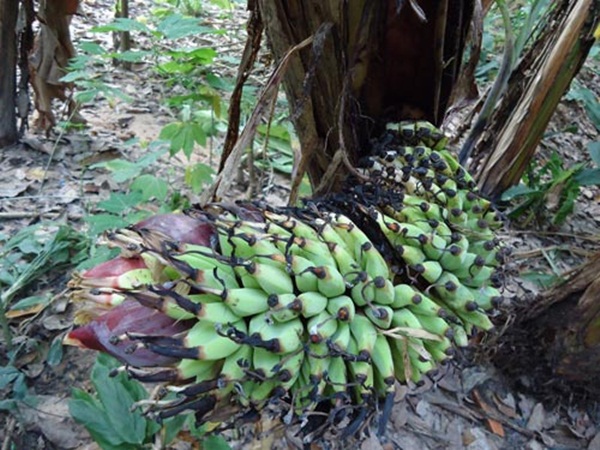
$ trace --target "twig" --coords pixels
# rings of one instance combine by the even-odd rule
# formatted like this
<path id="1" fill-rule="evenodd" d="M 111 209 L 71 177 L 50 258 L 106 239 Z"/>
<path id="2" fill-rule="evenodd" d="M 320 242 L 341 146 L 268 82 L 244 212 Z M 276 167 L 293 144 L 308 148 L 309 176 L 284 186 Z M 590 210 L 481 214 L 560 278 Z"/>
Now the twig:
<path id="1" fill-rule="evenodd" d="M 44 212 L 26 211 L 16 211 L 14 212 L 0 212 L 0 220 L 22 219 L 25 218 L 37 218 L 37 217 L 50 219 L 54 219 L 58 218 L 65 213 Z M 79 214 L 68 214 L 69 219 L 75 220 L 79 220 L 83 218 L 83 215 Z"/>
<path id="2" fill-rule="evenodd" d="M 245 44 L 241 61 L 239 67 L 235 86 L 231 96 L 229 112 L 228 128 L 223 148 L 222 156 L 219 165 L 219 171 L 223 170 L 226 162 L 233 150 L 238 138 L 241 109 L 241 101 L 244 85 L 249 77 L 259 51 L 264 26 L 257 1 L 248 7 L 252 10 L 247 25 L 248 38 Z"/>
<path id="3" fill-rule="evenodd" d="M 12 434 L 14 430 L 16 422 L 15 418 L 11 416 L 9 416 L 7 420 L 7 423 L 5 429 L 5 434 L 1 449 L 2 450 L 9 450 L 11 442 Z"/>
<path id="4" fill-rule="evenodd" d="M 511 24 L 509 11 L 504 0 L 497 0 L 496 3 L 500 10 L 505 30 L 505 47 L 502 62 L 496 79 L 484 103 L 475 123 L 462 148 L 459 154 L 459 161 L 461 165 L 465 165 L 477 141 L 483 132 L 499 98 L 502 96 L 507 87 L 509 78 L 513 71 L 515 58 L 514 52 L 515 48 L 513 29 Z"/>
<path id="5" fill-rule="evenodd" d="M 593 253 L 590 251 L 584 250 L 580 248 L 572 246 L 556 245 L 540 248 L 525 251 L 517 252 L 512 252 L 510 256 L 512 260 L 517 259 L 527 259 L 541 255 L 545 252 L 557 250 L 560 251 L 568 251 L 575 254 L 586 257 Z"/>
<path id="6" fill-rule="evenodd" d="M 203 192 L 200 199 L 200 204 L 204 205 L 215 199 L 220 198 L 229 188 L 234 178 L 233 174 L 237 167 L 243 151 L 247 148 L 255 133 L 261 118 L 270 104 L 269 99 L 276 95 L 284 73 L 288 66 L 291 56 L 303 48 L 311 44 L 313 40 L 313 36 L 311 36 L 291 48 L 279 63 L 277 67 L 267 82 L 249 119 L 243 131 L 226 161 L 223 166 L 223 170 L 216 177 L 212 185 Z"/>
<path id="7" fill-rule="evenodd" d="M 585 235 L 563 232 L 553 232 L 549 231 L 547 232 L 543 231 L 521 230 L 511 230 L 511 233 L 522 235 L 531 235 L 551 237 L 555 236 L 558 237 L 568 237 L 576 239 L 585 240 L 593 242 L 600 242 L 600 235 L 596 234 Z"/>

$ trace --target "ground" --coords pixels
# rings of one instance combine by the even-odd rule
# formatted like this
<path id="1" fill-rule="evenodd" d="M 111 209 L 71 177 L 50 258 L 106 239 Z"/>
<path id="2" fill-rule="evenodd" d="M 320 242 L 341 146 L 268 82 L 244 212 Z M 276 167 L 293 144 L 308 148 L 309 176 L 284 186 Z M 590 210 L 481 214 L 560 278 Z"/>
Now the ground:
<path id="1" fill-rule="evenodd" d="M 132 71 L 106 66 L 101 69 L 104 79 L 134 98 L 131 103 L 103 99 L 83 106 L 81 113 L 88 122 L 84 130 L 54 131 L 48 136 L 31 129 L 19 145 L 3 150 L 0 158 L 0 235 L 11 237 L 30 224 L 43 223 L 40 233 L 50 235 L 58 224 L 68 224 L 85 232 L 90 224 L 83 219 L 93 211 L 97 202 L 122 189 L 105 169 L 88 167 L 93 163 L 121 158 L 136 162 L 145 151 L 144 144 L 158 138 L 161 127 L 173 119 L 161 102 L 165 90 L 149 65 L 135 65 Z M 442 368 L 438 377 L 416 391 L 399 390 L 385 440 L 380 443 L 374 436 L 359 445 L 363 449 L 393 448 L 412 449 L 533 449 L 552 448 L 563 449 L 600 449 L 600 412 L 595 404 L 533 395 L 530 387 L 537 380 L 524 374 L 515 382 L 496 369 L 484 352 L 458 358 L 458 364 Z M 25 349 L 14 363 L 25 375 L 30 393 L 38 396 L 36 405 L 21 404 L 13 414 L 0 413 L 2 449 L 90 449 L 97 448 L 84 428 L 70 419 L 67 404 L 72 387 L 90 389 L 89 373 L 95 354 L 67 347 L 60 359 L 49 364 L 48 352 L 52 342 L 64 335 L 71 325 L 73 310 L 67 299 L 65 289 L 70 273 L 66 271 L 51 271 L 25 287 L 13 301 L 32 295 L 47 295 L 51 298 L 46 307 L 11 316 L 10 324 L 15 336 L 15 343 Z M 541 230 L 532 225 L 523 230 L 508 224 L 502 235 L 514 248 L 510 277 L 506 289 L 508 315 L 499 317 L 499 331 L 503 321 L 510 321 L 510 303 L 527 304 L 540 288 L 522 274 L 531 273 L 557 274 L 577 265 L 599 247 L 600 193 L 597 186 L 582 188 L 573 213 L 563 226 Z M 558 109 L 536 158 L 541 167 L 555 148 L 568 166 L 587 159 L 587 143 L 598 140 L 598 132 L 578 102 L 565 100 Z M 212 17 L 227 33 L 210 43 L 218 48 L 226 75 L 235 77 L 235 66 L 230 59 L 242 53 L 244 12 L 241 8 L 230 15 Z M 253 428 L 228 435 L 234 448 L 266 448 L 268 442 L 278 447 L 301 445 L 293 434 L 275 426 L 275 433 L 270 438 Z M 85 6 L 85 16 L 76 19 L 73 25 L 74 39 L 107 40 L 109 35 L 90 34 L 89 27 L 107 22 L 108 1 L 100 0 Z M 163 157 L 155 170 L 173 185 L 194 197 L 183 184 L 186 160 L 178 156 L 173 158 Z M 274 181 L 261 186 L 257 194 L 272 202 L 284 203 L 287 178 L 278 175 Z M 211 143 L 215 155 L 207 149 L 196 150 L 193 159 L 216 166 L 221 139 L 217 138 Z M 593 90 L 600 86 L 595 70 L 584 69 L 578 81 Z M 135 3 L 132 15 L 143 15 L 146 3 Z M 230 196 L 243 197 L 247 191 L 237 186 Z M 336 442 L 317 444 L 313 448 L 335 448 Z M 174 448 L 190 448 L 190 444 L 181 439 Z M 140 143 L 128 146 L 127 139 L 137 137 Z M 579 125 L 573 133 L 564 131 L 574 124 Z M 141 47 L 149 44 L 142 40 L 136 43 Z M 261 65 L 263 75 L 269 68 Z M 3 354 L 0 363 L 6 362 Z"/>

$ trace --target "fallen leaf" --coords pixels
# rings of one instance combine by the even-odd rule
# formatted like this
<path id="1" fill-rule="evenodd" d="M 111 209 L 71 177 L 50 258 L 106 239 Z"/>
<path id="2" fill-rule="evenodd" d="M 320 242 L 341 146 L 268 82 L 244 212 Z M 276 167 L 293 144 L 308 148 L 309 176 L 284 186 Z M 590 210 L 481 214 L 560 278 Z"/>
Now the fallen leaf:
<path id="1" fill-rule="evenodd" d="M 61 204 L 67 204 L 75 201 L 79 199 L 80 195 L 79 187 L 74 185 L 66 184 L 57 192 L 57 198 Z"/>
<path id="2" fill-rule="evenodd" d="M 65 317 L 57 315 L 51 315 L 44 318 L 42 322 L 44 327 L 48 330 L 54 331 L 55 330 L 63 330 L 71 326 L 70 321 Z"/>
<path id="3" fill-rule="evenodd" d="M 543 423 L 545 418 L 545 411 L 542 403 L 537 403 L 534 408 L 527 422 L 526 428 L 533 431 L 542 431 L 543 427 Z"/>
<path id="4" fill-rule="evenodd" d="M 493 407 L 486 402 L 482 397 L 478 390 L 475 389 L 472 393 L 474 399 L 477 405 L 483 410 L 486 415 L 494 414 L 496 412 Z M 496 420 L 486 417 L 485 421 L 490 431 L 498 436 L 503 437 L 505 436 L 505 433 L 502 424 Z"/>
<path id="5" fill-rule="evenodd" d="M 33 167 L 26 172 L 26 178 L 32 181 L 40 181 L 44 179 L 46 177 L 50 178 L 49 173 L 46 173 L 46 170 L 42 167 Z"/>
<path id="6" fill-rule="evenodd" d="M 361 447 L 360 445 L 360 450 L 384 450 L 379 440 L 374 433 L 372 433 L 369 438 L 362 442 Z"/>
<path id="7" fill-rule="evenodd" d="M 10 319 L 12 319 L 29 316 L 34 315 L 38 313 L 45 308 L 45 305 L 38 304 L 25 309 L 20 309 L 10 310 L 5 313 L 5 316 Z"/>
<path id="8" fill-rule="evenodd" d="M 588 450 L 600 450 L 600 432 L 595 435 L 595 436 L 589 443 L 587 449 Z"/>
<path id="9" fill-rule="evenodd" d="M 0 184 L 0 198 L 12 198 L 17 196 L 26 190 L 32 183 L 28 181 L 21 181 L 14 179 L 12 182 L 8 183 L 5 181 Z"/>
<path id="10" fill-rule="evenodd" d="M 525 447 L 526 450 L 544 450 L 545 448 L 543 445 L 536 440 L 532 440 L 528 442 Z"/>
<path id="11" fill-rule="evenodd" d="M 472 441 L 468 444 L 464 446 L 466 450 L 495 450 L 499 448 L 490 438 L 483 429 L 479 428 L 471 428 L 469 431 L 469 439 Z"/>
<path id="12" fill-rule="evenodd" d="M 19 409 L 20 415 L 26 427 L 40 431 L 48 440 L 58 448 L 67 449 L 77 448 L 89 439 L 87 433 L 83 427 L 79 425 L 71 418 L 68 408 L 68 399 L 61 398 L 53 396 L 44 396 L 40 395 L 35 397 L 37 401 L 33 407 L 23 403 L 19 403 Z"/>
<path id="13" fill-rule="evenodd" d="M 493 393 L 492 398 L 494 402 L 496 407 L 503 415 L 512 419 L 520 418 L 516 410 L 516 406 L 514 398 L 511 393 L 507 394 L 505 399 L 500 398 L 496 393 Z"/>
<path id="14" fill-rule="evenodd" d="M 492 377 L 491 373 L 484 368 L 478 367 L 473 367 L 464 370 L 461 375 L 462 379 L 463 392 L 468 393 L 476 387 Z"/>
<path id="15" fill-rule="evenodd" d="M 28 378 L 33 379 L 38 377 L 43 371 L 45 367 L 46 366 L 42 363 L 32 363 L 34 364 L 30 364 L 25 367 L 21 369 L 26 375 Z"/>

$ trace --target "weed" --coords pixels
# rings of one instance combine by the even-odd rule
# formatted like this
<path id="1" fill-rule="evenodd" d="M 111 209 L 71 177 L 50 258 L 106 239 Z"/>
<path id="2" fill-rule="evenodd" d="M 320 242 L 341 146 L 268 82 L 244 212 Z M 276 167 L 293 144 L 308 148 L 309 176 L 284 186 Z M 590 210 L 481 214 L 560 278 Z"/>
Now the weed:
<path id="1" fill-rule="evenodd" d="M 592 163 L 588 165 L 581 163 L 566 168 L 562 159 L 555 151 L 541 169 L 537 169 L 533 160 L 523 179 L 522 183 L 505 191 L 501 199 L 517 203 L 508 214 L 510 218 L 516 220 L 523 228 L 534 222 L 539 226 L 545 223 L 549 215 L 550 223 L 556 227 L 561 226 L 572 212 L 581 187 L 589 185 L 600 185 L 600 142 L 593 142 L 588 147 Z"/>

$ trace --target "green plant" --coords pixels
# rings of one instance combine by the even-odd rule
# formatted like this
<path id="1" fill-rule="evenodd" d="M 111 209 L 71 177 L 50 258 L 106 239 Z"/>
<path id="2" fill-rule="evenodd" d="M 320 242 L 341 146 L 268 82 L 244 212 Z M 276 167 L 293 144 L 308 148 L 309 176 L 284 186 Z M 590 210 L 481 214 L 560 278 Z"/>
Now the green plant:
<path id="1" fill-rule="evenodd" d="M 535 160 L 531 163 L 522 183 L 505 191 L 501 199 L 505 201 L 512 201 L 517 204 L 508 212 L 509 217 L 516 220 L 523 226 L 527 226 L 535 221 L 539 225 L 544 223 L 549 214 L 552 226 L 560 226 L 572 212 L 581 186 L 594 185 L 600 184 L 600 142 L 594 142 L 587 147 L 593 164 L 587 166 L 584 162 L 565 168 L 563 159 L 555 151 L 541 169 L 537 169 Z"/>
<path id="2" fill-rule="evenodd" d="M 139 448 L 143 445 L 152 442 L 154 436 L 162 427 L 155 422 L 147 420 L 138 409 L 133 410 L 133 405 L 137 402 L 147 399 L 148 395 L 145 389 L 138 383 L 132 380 L 124 373 L 113 374 L 113 370 L 119 366 L 117 361 L 105 355 L 99 355 L 91 372 L 91 380 L 95 393 L 91 394 L 80 389 L 73 389 L 69 407 L 70 413 L 75 420 L 85 426 L 94 440 L 105 450 L 112 449 Z M 164 444 L 169 444 L 183 424 L 182 418 L 165 421 L 162 426 L 164 431 Z"/>
<path id="3" fill-rule="evenodd" d="M 15 361 L 20 349 L 16 348 L 6 353 L 8 360 L 4 365 L 0 365 L 0 393 L 2 393 L 0 404 L 0 411 L 7 411 L 13 413 L 17 413 L 18 409 L 18 404 L 22 402 L 30 406 L 35 407 L 36 399 L 35 395 L 32 395 L 27 387 L 25 374 L 15 366 Z"/>
<path id="4" fill-rule="evenodd" d="M 49 345 L 37 338 L 24 335 L 14 338 L 9 322 L 12 317 L 35 316 L 49 306 L 52 300 L 52 295 L 44 293 L 17 299 L 18 295 L 34 287 L 34 283 L 38 281 L 51 270 L 62 271 L 88 258 L 89 240 L 85 235 L 68 226 L 39 223 L 22 229 L 9 239 L 7 235 L 0 237 L 3 247 L 0 253 L 0 324 L 3 335 L 1 341 L 4 348 L 0 355 L 0 409 L 18 415 L 18 405 L 24 403 L 31 407 L 35 407 L 37 397 L 27 388 L 26 377 L 20 366 L 19 357 L 26 353 L 42 355 L 46 364 L 53 367 L 60 362 L 62 357 L 62 335 L 56 336 Z"/>
<path id="5" fill-rule="evenodd" d="M 221 32 L 210 27 L 200 25 L 197 19 L 172 12 L 159 16 L 156 23 L 149 25 L 133 19 L 118 18 L 108 25 L 96 27 L 91 31 L 103 33 L 127 31 L 146 35 L 151 41 L 150 50 L 134 50 L 119 53 L 103 51 L 99 46 L 92 48 L 95 54 L 100 55 L 104 58 L 117 59 L 133 62 L 150 61 L 166 87 L 177 93 L 165 99 L 167 105 L 174 110 L 174 114 L 180 119 L 165 126 L 161 132 L 161 138 L 171 141 L 171 150 L 173 154 L 181 150 L 189 157 L 196 143 L 205 146 L 207 137 L 217 132 L 221 113 L 221 96 L 219 91 L 223 86 L 218 77 L 211 72 L 210 67 L 217 53 L 213 48 L 204 46 L 189 48 L 181 44 L 181 39 L 189 36 Z"/>
<path id="6" fill-rule="evenodd" d="M 98 71 L 97 68 L 105 63 L 111 53 L 105 51 L 100 44 L 88 41 L 83 41 L 79 43 L 79 54 L 69 61 L 68 69 L 68 73 L 60 79 L 67 83 L 73 83 L 78 87 L 74 97 L 79 104 L 89 103 L 102 96 L 110 99 L 117 98 L 127 102 L 131 101 L 131 98 L 125 94 L 120 89 L 113 86 L 103 80 Z"/>
<path id="7" fill-rule="evenodd" d="M 90 241 L 86 236 L 67 226 L 62 225 L 58 226 L 39 223 L 25 228 L 6 241 L 0 255 L 0 325 L 3 331 L 5 344 L 10 351 L 12 347 L 12 337 L 8 323 L 7 311 L 25 307 L 32 307 L 36 304 L 47 304 L 48 299 L 44 297 L 36 297 L 24 299 L 11 306 L 11 303 L 15 296 L 51 270 L 63 270 L 70 266 L 75 265 L 87 258 Z"/>
<path id="8" fill-rule="evenodd" d="M 284 123 L 274 123 L 270 125 L 260 125 L 257 129 L 257 136 L 255 146 L 255 155 L 254 160 L 256 167 L 262 170 L 275 170 L 289 175 L 292 173 L 294 160 L 293 140 L 295 136 L 288 121 Z"/>
<path id="9" fill-rule="evenodd" d="M 168 419 L 159 423 L 144 416 L 141 410 L 143 403 L 148 401 L 148 392 L 140 383 L 132 379 L 125 373 L 119 370 L 120 364 L 117 360 L 101 353 L 97 358 L 91 373 L 92 393 L 77 388 L 73 389 L 69 407 L 71 416 L 86 428 L 96 443 L 104 450 L 118 450 L 148 448 L 158 445 L 162 448 L 172 443 L 184 427 L 190 431 L 193 436 L 203 441 L 204 448 L 227 450 L 230 446 L 221 438 L 205 436 L 205 428 L 195 426 L 193 415 L 183 415 Z"/>
<path id="10" fill-rule="evenodd" d="M 570 89 L 566 96 L 567 101 L 568 100 L 576 101 L 582 104 L 589 118 L 598 131 L 600 131 L 600 103 L 598 100 L 598 96 L 591 90 L 581 84 L 578 80 L 574 80 Z"/>
<path id="11" fill-rule="evenodd" d="M 511 2 L 505 6 L 500 1 L 496 0 L 497 8 L 493 8 L 484 19 L 480 61 L 475 73 L 476 79 L 481 82 L 491 81 L 495 76 L 500 68 L 500 56 L 503 46 L 512 45 L 511 50 L 512 54 L 510 65 L 512 69 L 522 54 L 527 45 L 543 28 L 542 20 L 549 7 L 549 0 L 524 0 Z M 504 7 L 510 18 L 510 22 L 503 22 L 501 11 Z"/>

